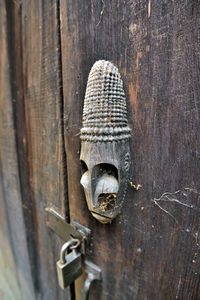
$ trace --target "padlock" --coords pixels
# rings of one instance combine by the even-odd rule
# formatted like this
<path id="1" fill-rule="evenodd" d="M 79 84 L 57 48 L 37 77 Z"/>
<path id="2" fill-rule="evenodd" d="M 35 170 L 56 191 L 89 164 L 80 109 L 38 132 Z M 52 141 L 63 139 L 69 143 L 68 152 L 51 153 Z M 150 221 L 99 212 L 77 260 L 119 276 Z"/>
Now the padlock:
<path id="1" fill-rule="evenodd" d="M 70 253 L 66 255 L 66 251 L 70 249 L 71 246 L 75 245 L 75 248 L 79 242 L 80 241 L 76 239 L 72 239 L 64 244 L 61 249 L 60 254 L 60 259 L 57 263 L 57 267 L 58 281 L 61 288 L 63 289 L 65 288 L 74 282 L 82 273 L 82 268 L 81 253 L 78 252 L 77 249 L 73 249 Z"/>

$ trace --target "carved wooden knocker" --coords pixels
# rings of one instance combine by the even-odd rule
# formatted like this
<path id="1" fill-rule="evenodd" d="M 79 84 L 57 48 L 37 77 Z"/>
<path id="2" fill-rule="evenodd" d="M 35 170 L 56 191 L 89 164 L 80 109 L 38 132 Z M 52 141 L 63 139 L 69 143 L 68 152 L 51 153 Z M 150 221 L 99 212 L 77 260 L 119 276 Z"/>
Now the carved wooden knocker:
<path id="1" fill-rule="evenodd" d="M 84 103 L 82 126 L 80 138 L 81 138 L 81 153 L 80 157 L 82 166 L 82 172 L 81 183 L 84 189 L 88 207 L 94 217 L 103 223 L 108 223 L 112 221 L 120 211 L 125 197 L 129 175 L 130 159 L 130 148 L 129 144 L 130 132 L 127 119 L 127 114 L 126 101 L 121 78 L 118 69 L 109 61 L 100 60 L 94 64 L 90 72 L 88 79 Z"/>

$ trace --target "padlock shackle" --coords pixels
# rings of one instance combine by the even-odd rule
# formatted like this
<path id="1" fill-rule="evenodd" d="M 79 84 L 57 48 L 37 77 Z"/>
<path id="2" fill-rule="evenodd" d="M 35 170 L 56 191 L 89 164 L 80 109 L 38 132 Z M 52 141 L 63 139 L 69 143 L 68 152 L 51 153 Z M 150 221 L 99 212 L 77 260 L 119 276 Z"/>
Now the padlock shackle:
<path id="1" fill-rule="evenodd" d="M 65 252 L 69 249 L 70 246 L 74 245 L 79 244 L 79 240 L 77 239 L 72 239 L 68 241 L 64 244 L 63 245 L 61 248 L 60 253 L 60 262 L 63 264 L 67 263 L 66 262 L 65 256 Z"/>

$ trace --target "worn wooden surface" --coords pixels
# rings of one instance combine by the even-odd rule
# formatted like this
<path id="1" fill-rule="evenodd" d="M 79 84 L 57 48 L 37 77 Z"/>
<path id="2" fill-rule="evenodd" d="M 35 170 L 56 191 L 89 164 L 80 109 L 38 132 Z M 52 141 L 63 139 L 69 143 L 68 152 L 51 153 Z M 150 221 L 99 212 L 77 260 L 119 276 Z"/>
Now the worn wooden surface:
<path id="1" fill-rule="evenodd" d="M 199 39 L 200 19 L 199 13 L 200 5 L 199 1 L 151 1 L 101 1 L 61 0 L 61 33 L 64 104 L 65 135 L 68 170 L 69 202 L 71 219 L 76 219 L 91 228 L 93 233 L 93 253 L 92 258 L 103 270 L 103 284 L 95 284 L 92 289 L 90 299 L 196 299 L 200 299 L 199 254 L 199 243 L 200 207 L 199 198 L 200 188 L 199 153 L 200 146 L 199 123 L 200 96 L 199 79 Z M 131 185 L 141 184 L 142 188 L 137 191 L 130 185 L 122 214 L 110 225 L 103 225 L 93 218 L 88 211 L 83 191 L 79 183 L 81 174 L 79 161 L 80 149 L 79 131 L 81 127 L 82 108 L 88 73 L 94 62 L 100 59 L 108 59 L 118 66 L 123 78 L 128 102 L 129 120 L 132 131 L 131 145 L 132 151 Z M 162 195 L 166 192 L 173 193 L 180 190 L 179 193 Z"/>
<path id="2" fill-rule="evenodd" d="M 57 1 L 31 1 L 6 1 L 6 7 L 1 10 L 3 17 L 3 41 L 1 51 L 1 62 L 4 66 L 1 70 L 1 159 L 1 177 L 3 189 L 3 200 L 5 207 L 5 212 L 1 210 L 1 215 L 7 220 L 9 232 L 5 233 L 11 241 L 7 251 L 11 249 L 14 257 L 21 294 L 20 299 L 70 299 L 68 291 L 62 291 L 58 286 L 56 270 L 56 262 L 59 256 L 59 251 L 62 242 L 46 225 L 45 206 L 53 206 L 64 216 L 68 216 L 65 154 L 63 144 L 62 105 L 62 101 L 59 30 L 58 7 Z"/>
<path id="3" fill-rule="evenodd" d="M 9 0 L 0 2 L 0 143 L 0 261 L 1 273 L 8 284 L 17 299 L 70 299 L 69 290 L 62 292 L 58 285 L 55 265 L 61 242 L 45 225 L 45 206 L 52 206 L 68 219 L 75 219 L 91 228 L 93 233 L 92 248 L 88 255 L 103 271 L 103 282 L 94 284 L 91 289 L 90 299 L 115 300 L 150 299 L 200 299 L 199 257 L 200 241 L 199 235 L 200 215 L 200 169 L 199 160 L 200 138 L 199 130 L 200 94 L 200 64 L 199 60 L 200 4 L 199 0 L 164 1 L 142 0 L 126 1 L 36 0 Z M 131 178 L 123 211 L 111 224 L 103 225 L 93 218 L 88 210 L 83 190 L 80 184 L 81 170 L 79 158 L 80 154 L 80 133 L 83 103 L 88 73 L 94 62 L 100 59 L 110 60 L 118 67 L 123 79 L 128 106 L 128 118 L 131 129 Z M 83 278 L 76 283 L 77 299 Z M 141 184 L 142 188 L 136 191 L 137 184 Z"/>
<path id="4" fill-rule="evenodd" d="M 1 186 L 0 211 L 0 225 L 0 232 L 1 268 L 1 279 L 3 276 L 17 299 L 33 299 L 34 291 L 30 267 L 26 234 L 26 229 L 24 225 L 22 201 L 22 197 L 20 189 L 19 170 L 15 137 L 16 133 L 15 123 L 13 118 L 14 112 L 13 103 L 17 100 L 12 93 L 11 68 L 11 63 L 9 59 L 9 52 L 8 50 L 9 44 L 8 40 L 9 28 L 7 21 L 7 14 L 5 1 L 1 1 L 0 7 L 1 21 L 1 34 L 0 38 L 1 42 L 0 74 L 0 134 L 1 138 L 0 157 Z M 16 26 L 15 31 L 19 30 L 18 16 L 19 12 L 18 7 L 13 6 L 13 14 L 16 18 Z M 1 295 L 6 295 L 5 286 L 2 278 L 0 281 L 2 285 L 1 288 Z M 19 59 L 18 53 L 16 53 L 17 58 Z M 12 275 L 16 280 L 15 284 Z"/>

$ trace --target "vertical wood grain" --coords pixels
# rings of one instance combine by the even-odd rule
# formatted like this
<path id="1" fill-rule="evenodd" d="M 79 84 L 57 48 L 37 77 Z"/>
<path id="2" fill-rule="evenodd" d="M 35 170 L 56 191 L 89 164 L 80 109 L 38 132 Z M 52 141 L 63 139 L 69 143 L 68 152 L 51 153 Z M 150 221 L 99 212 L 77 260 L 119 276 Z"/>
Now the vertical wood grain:
<path id="1" fill-rule="evenodd" d="M 0 5 L 1 21 L 1 29 L 0 34 L 1 46 L 0 69 L 0 134 L 1 138 L 0 155 L 1 195 L 1 228 L 1 241 L 0 245 L 2 260 L 6 261 L 5 265 L 1 266 L 1 276 L 4 277 L 11 289 L 13 289 L 13 281 L 8 271 L 10 268 L 10 273 L 16 278 L 18 287 L 12 291 L 15 295 L 16 299 L 34 299 L 35 292 L 34 291 L 33 282 L 31 273 L 26 232 L 23 215 L 22 197 L 21 192 L 19 176 L 19 168 L 16 143 L 16 131 L 14 119 L 13 120 L 14 110 L 13 103 L 17 100 L 14 96 L 12 92 L 11 70 L 12 68 L 9 56 L 9 42 L 8 37 L 10 33 L 7 18 L 7 8 L 3 0 Z M 13 4 L 12 7 L 13 18 L 15 18 L 15 26 L 16 33 L 19 29 L 20 6 Z M 2 293 L 7 293 L 4 290 L 5 286 L 2 286 Z M 16 55 L 19 60 L 18 52 Z M 18 48 L 20 52 L 20 44 Z"/>
<path id="2" fill-rule="evenodd" d="M 61 76 L 59 32 L 58 5 L 57 1 L 23 1 L 22 6 L 22 29 L 23 61 L 23 80 L 24 102 L 24 111 L 25 115 L 24 124 L 26 131 L 27 159 L 29 174 L 29 178 L 33 208 L 31 211 L 33 218 L 33 223 L 29 234 L 33 234 L 35 240 L 33 254 L 36 258 L 37 268 L 37 273 L 35 276 L 35 288 L 38 293 L 38 297 L 45 299 L 65 299 L 70 297 L 68 291 L 62 291 L 58 285 L 56 269 L 56 262 L 59 256 L 59 252 L 62 242 L 54 233 L 50 231 L 46 225 L 46 221 L 45 208 L 48 206 L 55 207 L 63 216 L 68 217 L 67 199 L 66 170 L 65 151 L 63 143 L 62 96 L 62 81 Z"/>
<path id="3" fill-rule="evenodd" d="M 58 286 L 56 270 L 56 262 L 59 257 L 59 252 L 62 242 L 47 226 L 45 208 L 49 206 L 53 207 L 64 216 L 68 218 L 65 152 L 63 141 L 62 96 L 62 82 L 61 75 L 58 6 L 57 1 L 33 1 L 6 1 L 7 33 L 5 39 L 7 43 L 7 47 L 1 55 L 3 66 L 7 73 L 5 78 L 2 72 L 3 102 L 1 98 L 1 137 L 2 141 L 1 148 L 1 167 L 4 192 L 6 199 L 7 219 L 11 227 L 8 236 L 12 238 L 13 243 L 11 247 L 15 257 L 15 261 L 21 292 L 21 299 L 70 299 L 69 290 L 63 291 Z"/>
<path id="4" fill-rule="evenodd" d="M 103 284 L 94 284 L 91 293 L 91 299 L 198 299 L 200 292 L 199 268 L 200 264 L 199 255 L 199 213 L 200 209 L 199 198 L 200 193 L 199 150 L 200 146 L 199 99 L 200 92 L 199 83 L 199 50 L 200 8 L 199 1 L 140 1 L 99 1 L 61 0 L 61 30 L 64 100 L 65 135 L 68 169 L 69 200 L 71 219 L 75 219 L 91 228 L 93 233 L 93 253 L 92 258 L 103 270 Z M 80 181 L 80 140 L 79 133 L 81 126 L 82 108 L 88 73 L 94 62 L 99 59 L 108 59 L 118 67 L 123 77 L 128 105 L 130 125 L 132 129 L 131 145 L 132 149 L 132 165 L 130 182 L 143 185 L 137 192 L 130 185 L 121 215 L 111 225 L 102 225 L 89 214 Z M 165 197 L 164 192 L 178 192 Z"/>

